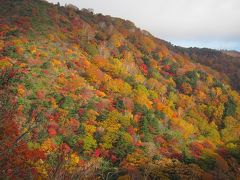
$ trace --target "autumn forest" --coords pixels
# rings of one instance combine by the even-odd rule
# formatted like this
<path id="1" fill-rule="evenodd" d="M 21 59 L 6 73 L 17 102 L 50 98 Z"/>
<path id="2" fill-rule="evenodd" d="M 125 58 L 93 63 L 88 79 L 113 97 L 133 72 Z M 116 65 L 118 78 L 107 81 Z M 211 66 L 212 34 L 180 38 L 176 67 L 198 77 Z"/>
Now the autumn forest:
<path id="1" fill-rule="evenodd" d="M 238 180 L 240 176 L 240 57 L 221 51 L 206 49 L 177 47 L 163 40 L 156 38 L 148 32 L 137 27 L 130 21 L 94 13 L 88 9 L 80 10 L 72 5 L 63 6 L 51 4 L 42 0 L 0 0 L 0 179 L 52 179 L 61 180 L 65 179 L 142 180 L 158 179 L 169 180 Z"/>

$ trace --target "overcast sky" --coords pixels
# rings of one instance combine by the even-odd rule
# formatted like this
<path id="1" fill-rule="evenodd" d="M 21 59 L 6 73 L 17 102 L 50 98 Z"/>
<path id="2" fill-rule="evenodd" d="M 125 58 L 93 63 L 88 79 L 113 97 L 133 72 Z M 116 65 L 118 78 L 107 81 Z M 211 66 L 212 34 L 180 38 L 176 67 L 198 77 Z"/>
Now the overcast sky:
<path id="1" fill-rule="evenodd" d="M 231 49 L 240 50 L 240 0 L 47 0 L 54 3 L 60 2 L 62 6 L 70 3 L 80 8 L 93 8 L 95 13 L 100 13 L 130 20 L 137 26 L 148 31 L 157 37 L 171 42 L 172 44 L 179 45 L 186 47 L 192 46 L 201 47 L 206 47 L 218 49 Z"/>

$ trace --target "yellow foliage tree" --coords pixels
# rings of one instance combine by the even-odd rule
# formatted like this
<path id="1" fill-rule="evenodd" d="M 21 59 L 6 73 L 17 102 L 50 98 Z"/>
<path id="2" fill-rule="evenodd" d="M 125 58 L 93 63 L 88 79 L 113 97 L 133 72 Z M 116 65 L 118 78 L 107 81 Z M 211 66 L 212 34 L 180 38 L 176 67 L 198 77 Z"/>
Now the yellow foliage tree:
<path id="1" fill-rule="evenodd" d="M 105 85 L 106 89 L 110 92 L 122 94 L 123 96 L 127 96 L 131 94 L 132 92 L 132 87 L 127 83 L 120 79 L 112 79 L 114 80 L 107 81 Z"/>
<path id="2" fill-rule="evenodd" d="M 102 147 L 105 149 L 111 149 L 114 143 L 117 141 L 118 137 L 118 133 L 117 133 L 121 126 L 122 125 L 118 122 L 120 114 L 118 111 L 112 111 L 108 116 L 108 118 L 99 125 L 104 128 L 104 132 L 105 132 L 102 138 Z"/>
<path id="3" fill-rule="evenodd" d="M 142 86 L 138 86 L 137 89 L 134 90 L 134 99 L 135 103 L 142 105 L 144 105 L 148 108 L 151 109 L 152 107 L 152 100 L 151 102 L 148 98 L 149 94 L 146 88 Z"/>

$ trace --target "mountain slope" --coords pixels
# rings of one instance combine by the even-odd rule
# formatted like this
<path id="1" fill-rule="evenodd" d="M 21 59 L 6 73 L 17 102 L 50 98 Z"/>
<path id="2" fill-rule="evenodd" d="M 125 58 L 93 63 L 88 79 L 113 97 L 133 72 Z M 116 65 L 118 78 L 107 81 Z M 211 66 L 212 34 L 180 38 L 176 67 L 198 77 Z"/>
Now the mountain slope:
<path id="1" fill-rule="evenodd" d="M 240 57 L 240 52 L 236 51 L 232 50 L 234 51 L 227 50 L 223 50 L 222 52 L 230 56 L 235 57 Z"/>
<path id="2" fill-rule="evenodd" d="M 189 49 L 178 47 L 173 47 L 174 51 L 178 53 L 181 53 L 189 57 L 192 61 L 205 65 L 214 69 L 219 72 L 221 77 L 219 77 L 220 79 L 228 81 L 233 88 L 238 91 L 240 90 L 240 84 L 239 86 L 240 78 L 240 70 L 239 72 L 240 64 L 240 55 L 238 52 L 230 51 L 219 51 L 205 48 L 201 49 L 197 48 L 187 48 Z"/>
<path id="3" fill-rule="evenodd" d="M 181 53 L 164 41 L 155 38 L 150 34 L 137 28 L 132 22 L 118 18 L 93 13 L 87 9 L 79 10 L 73 6 L 62 7 L 38 0 L 0 0 L 0 108 L 0 175 L 1 179 L 98 179 L 207 179 L 235 179 L 240 177 L 239 167 L 240 157 L 239 145 L 240 129 L 240 98 L 239 93 L 233 90 L 226 80 L 222 81 L 217 71 L 192 61 L 188 55 Z"/>

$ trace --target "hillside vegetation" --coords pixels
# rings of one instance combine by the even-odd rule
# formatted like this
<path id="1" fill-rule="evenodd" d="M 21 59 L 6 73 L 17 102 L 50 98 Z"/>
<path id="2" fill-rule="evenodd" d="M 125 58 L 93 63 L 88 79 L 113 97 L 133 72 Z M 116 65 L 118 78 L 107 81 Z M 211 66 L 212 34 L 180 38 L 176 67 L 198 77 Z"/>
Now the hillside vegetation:
<path id="1" fill-rule="evenodd" d="M 235 51 L 219 51 L 205 48 L 201 49 L 197 48 L 187 48 L 189 49 L 178 47 L 174 47 L 174 51 L 178 53 L 181 53 L 189 57 L 193 62 L 208 66 L 219 72 L 220 72 L 219 79 L 226 80 L 229 82 L 233 89 L 238 90 L 236 91 L 240 92 L 240 63 L 240 53 Z"/>
<path id="2" fill-rule="evenodd" d="M 223 77 L 222 71 L 205 62 L 199 62 L 205 51 L 199 50 L 191 57 L 187 49 L 183 52 L 165 42 L 154 37 L 149 33 L 138 28 L 130 21 L 94 13 L 87 9 L 79 10 L 71 5 L 63 7 L 38 0 L 0 0 L 0 179 L 117 179 L 121 180 L 130 179 L 180 179 L 184 180 L 211 179 L 240 179 L 240 98 L 239 93 L 231 88 L 239 88 L 239 80 L 237 86 L 232 86 L 232 74 L 227 74 Z M 240 73 L 238 68 L 235 73 Z"/>

